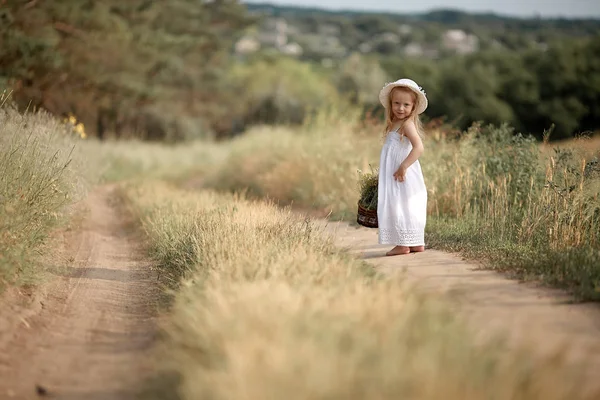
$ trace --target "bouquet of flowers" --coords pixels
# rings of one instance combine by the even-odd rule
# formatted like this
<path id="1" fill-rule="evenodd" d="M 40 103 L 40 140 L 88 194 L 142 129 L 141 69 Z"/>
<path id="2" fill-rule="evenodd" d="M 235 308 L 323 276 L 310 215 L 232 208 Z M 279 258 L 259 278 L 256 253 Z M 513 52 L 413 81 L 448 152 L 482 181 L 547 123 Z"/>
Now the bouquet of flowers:
<path id="1" fill-rule="evenodd" d="M 358 203 L 357 223 L 363 226 L 371 228 L 378 228 L 377 214 L 378 192 L 378 171 L 371 169 L 371 172 L 365 173 L 359 170 L 359 185 L 360 197 Z"/>

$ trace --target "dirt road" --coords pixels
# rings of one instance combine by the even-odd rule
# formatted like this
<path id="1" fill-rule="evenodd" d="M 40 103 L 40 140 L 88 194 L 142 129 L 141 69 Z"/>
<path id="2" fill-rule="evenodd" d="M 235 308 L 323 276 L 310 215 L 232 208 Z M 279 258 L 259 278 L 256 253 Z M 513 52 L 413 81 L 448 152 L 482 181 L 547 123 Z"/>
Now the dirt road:
<path id="1" fill-rule="evenodd" d="M 128 219 L 115 204 L 115 187 L 107 186 L 96 189 L 85 201 L 86 214 L 80 230 L 66 234 L 65 246 L 66 258 L 71 258 L 71 266 L 59 266 L 52 272 L 57 277 L 42 289 L 49 295 L 37 300 L 37 310 L 19 318 L 19 323 L 0 332 L 0 399 L 27 399 L 47 397 L 54 399 L 133 399 L 145 379 L 151 376 L 151 350 L 156 334 L 155 320 L 158 292 L 155 276 L 151 269 L 152 264 L 144 255 L 136 238 L 128 225 Z"/>
<path id="2" fill-rule="evenodd" d="M 596 368 L 600 367 L 600 305 L 594 303 L 574 304 L 569 296 L 563 292 L 510 280 L 495 272 L 481 270 L 475 265 L 464 261 L 458 256 L 434 250 L 387 258 L 384 253 L 392 247 L 378 245 L 377 230 L 337 223 L 327 223 L 325 230 L 335 238 L 336 244 L 374 265 L 378 270 L 388 274 L 402 273 L 409 283 L 433 296 L 440 296 L 466 318 L 479 338 L 486 339 L 498 334 L 506 335 L 511 345 L 527 345 L 542 355 L 548 355 L 566 346 L 566 357 L 575 362 L 589 360 Z M 593 379 L 597 381 L 597 372 Z"/>

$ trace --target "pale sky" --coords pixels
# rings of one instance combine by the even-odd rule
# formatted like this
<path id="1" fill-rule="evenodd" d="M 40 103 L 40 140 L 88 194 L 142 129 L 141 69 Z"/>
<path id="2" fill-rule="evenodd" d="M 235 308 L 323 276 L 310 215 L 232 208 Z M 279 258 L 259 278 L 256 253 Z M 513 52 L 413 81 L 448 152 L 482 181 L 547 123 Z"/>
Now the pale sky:
<path id="1" fill-rule="evenodd" d="M 423 12 L 438 8 L 457 9 L 472 12 L 486 12 L 490 11 L 499 14 L 514 16 L 529 17 L 537 15 L 544 17 L 583 17 L 600 18 L 600 0 L 507 0 L 503 1 L 493 0 L 413 0 L 409 1 L 401 0 L 241 0 L 247 3 L 268 3 L 280 5 L 287 5 L 306 6 L 340 10 L 358 10 L 381 11 L 404 13 Z"/>

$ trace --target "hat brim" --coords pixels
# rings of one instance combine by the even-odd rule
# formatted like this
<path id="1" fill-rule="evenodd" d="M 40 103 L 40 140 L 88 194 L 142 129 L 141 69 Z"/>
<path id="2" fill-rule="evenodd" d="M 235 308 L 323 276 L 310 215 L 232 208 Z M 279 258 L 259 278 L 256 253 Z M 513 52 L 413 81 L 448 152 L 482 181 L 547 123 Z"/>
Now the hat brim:
<path id="1" fill-rule="evenodd" d="M 397 87 L 401 87 L 406 88 L 410 90 L 415 93 L 418 99 L 418 102 L 416 110 L 417 114 L 421 114 L 427 109 L 428 105 L 428 101 L 426 95 L 421 91 L 409 84 L 400 82 L 393 82 L 384 86 L 381 90 L 379 95 L 379 99 L 382 105 L 387 109 L 389 106 L 389 96 L 392 90 Z"/>

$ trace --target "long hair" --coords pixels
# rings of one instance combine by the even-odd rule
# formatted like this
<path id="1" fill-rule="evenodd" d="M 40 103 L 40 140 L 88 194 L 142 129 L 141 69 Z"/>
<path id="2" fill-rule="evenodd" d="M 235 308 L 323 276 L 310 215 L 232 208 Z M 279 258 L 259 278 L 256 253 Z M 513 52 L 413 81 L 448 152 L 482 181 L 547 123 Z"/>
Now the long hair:
<path id="1" fill-rule="evenodd" d="M 386 111 L 386 124 L 384 134 L 385 135 L 389 132 L 396 121 L 395 117 L 392 110 L 392 98 L 394 93 L 398 90 L 406 92 L 411 94 L 413 98 L 414 105 L 410 115 L 405 120 L 413 119 L 417 132 L 422 139 L 424 136 L 424 129 L 419 114 L 415 113 L 418 106 L 419 98 L 413 90 L 403 87 L 394 87 L 390 92 L 387 100 L 388 104 Z M 400 132 L 402 128 L 402 124 L 399 130 Z"/>

